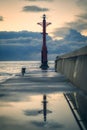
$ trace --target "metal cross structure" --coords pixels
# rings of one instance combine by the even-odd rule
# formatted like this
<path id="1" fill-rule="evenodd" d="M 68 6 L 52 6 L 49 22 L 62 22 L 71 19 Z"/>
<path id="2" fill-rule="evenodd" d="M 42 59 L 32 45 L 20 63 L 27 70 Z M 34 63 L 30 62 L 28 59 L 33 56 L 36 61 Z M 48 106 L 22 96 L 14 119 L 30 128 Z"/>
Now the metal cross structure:
<path id="1" fill-rule="evenodd" d="M 37 23 L 38 24 L 41 26 L 42 26 L 43 30 L 42 34 L 43 36 L 43 43 L 41 53 L 41 64 L 40 68 L 44 69 L 45 70 L 49 68 L 48 63 L 47 52 L 48 54 L 46 43 L 46 33 L 47 35 L 46 31 L 46 27 L 51 24 L 50 22 L 46 22 L 46 15 L 44 13 L 43 18 L 43 22 Z"/>

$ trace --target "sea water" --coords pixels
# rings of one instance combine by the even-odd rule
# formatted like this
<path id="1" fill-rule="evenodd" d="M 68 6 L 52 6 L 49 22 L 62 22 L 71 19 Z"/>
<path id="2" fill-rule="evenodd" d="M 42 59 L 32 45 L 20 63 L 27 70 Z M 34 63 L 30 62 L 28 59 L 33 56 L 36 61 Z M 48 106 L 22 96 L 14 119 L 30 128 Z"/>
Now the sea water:
<path id="1" fill-rule="evenodd" d="M 0 83 L 18 74 L 21 74 L 21 70 L 23 66 L 24 67 L 26 68 L 26 73 L 28 73 L 32 71 L 35 71 L 33 72 L 38 71 L 40 70 L 39 66 L 40 68 L 40 61 L 1 61 L 0 64 Z M 49 66 L 50 66 L 49 70 L 52 70 L 50 71 L 54 70 L 54 61 L 49 61 Z"/>

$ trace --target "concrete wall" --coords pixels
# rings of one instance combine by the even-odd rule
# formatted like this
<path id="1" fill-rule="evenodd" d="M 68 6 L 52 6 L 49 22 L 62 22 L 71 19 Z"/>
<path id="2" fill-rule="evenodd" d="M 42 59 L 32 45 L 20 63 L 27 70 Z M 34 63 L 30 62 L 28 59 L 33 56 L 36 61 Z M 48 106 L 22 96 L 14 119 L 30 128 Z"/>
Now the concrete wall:
<path id="1" fill-rule="evenodd" d="M 84 47 L 78 50 L 71 53 L 68 53 L 68 54 L 57 57 L 55 63 L 55 71 L 58 72 L 59 72 L 65 75 L 72 83 L 86 92 L 87 92 L 87 46 L 85 47 Z"/>

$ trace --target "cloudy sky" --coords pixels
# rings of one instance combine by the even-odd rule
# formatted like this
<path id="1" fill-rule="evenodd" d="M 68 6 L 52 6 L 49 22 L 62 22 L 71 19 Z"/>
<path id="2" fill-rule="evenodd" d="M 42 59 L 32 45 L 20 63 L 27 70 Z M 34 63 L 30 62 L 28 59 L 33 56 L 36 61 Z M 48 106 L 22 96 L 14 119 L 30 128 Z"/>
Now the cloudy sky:
<path id="1" fill-rule="evenodd" d="M 64 33 L 62 33 L 68 29 L 66 28 L 75 28 L 76 30 L 81 32 L 82 34 L 87 35 L 87 0 L 0 0 L 0 31 L 4 31 L 2 30 L 9 31 L 16 31 L 25 30 L 37 32 L 41 31 L 41 27 L 38 26 L 37 23 L 42 21 L 42 15 L 45 13 L 47 16 L 47 21 L 52 23 L 53 24 L 48 27 L 48 31 L 50 35 L 56 38 L 59 37 L 60 39 L 63 34 L 64 36 Z"/>
<path id="2" fill-rule="evenodd" d="M 41 31 L 42 33 L 42 28 L 36 23 L 41 22 L 42 22 L 42 18 L 43 14 L 46 14 L 47 22 L 51 22 L 52 24 L 47 27 L 47 32 L 49 35 L 47 39 L 47 43 L 49 55 L 50 59 L 55 59 L 56 56 L 60 54 L 69 53 L 67 52 L 73 51 L 81 47 L 86 46 L 87 46 L 87 0 L 0 0 L 0 60 L 21 60 L 19 59 L 26 60 L 33 60 L 37 59 L 38 60 L 40 59 L 40 55 L 42 42 L 42 37 L 40 33 Z M 36 57 L 33 56 L 35 55 Z"/>

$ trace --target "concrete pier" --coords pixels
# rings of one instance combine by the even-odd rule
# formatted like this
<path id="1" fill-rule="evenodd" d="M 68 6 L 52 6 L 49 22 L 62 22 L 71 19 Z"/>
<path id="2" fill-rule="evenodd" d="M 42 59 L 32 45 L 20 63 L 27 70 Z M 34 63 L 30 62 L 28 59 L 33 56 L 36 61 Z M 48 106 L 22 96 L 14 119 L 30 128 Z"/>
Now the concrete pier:
<path id="1" fill-rule="evenodd" d="M 67 78 L 76 86 L 83 90 L 83 91 L 87 93 L 87 46 L 84 47 L 78 50 L 71 53 L 70 53 L 57 57 L 55 61 L 55 71 L 60 73 L 62 74 Z"/>
<path id="2" fill-rule="evenodd" d="M 31 129 L 36 130 L 36 129 L 41 130 L 54 130 L 58 129 L 65 130 L 86 130 L 87 126 L 87 100 L 87 96 L 80 92 L 78 88 L 77 88 L 63 75 L 59 73 L 54 72 L 54 71 L 49 69 L 46 71 L 47 70 L 42 70 L 38 67 L 39 68 L 35 70 L 33 69 L 27 73 L 27 72 L 23 75 L 20 73 L 9 79 L 5 81 L 0 84 L 0 126 L 1 130 L 7 130 L 7 128 L 11 130 L 19 130 L 19 129 L 23 130 L 27 130 Z M 31 122 L 35 122 L 35 124 L 40 123 L 37 125 L 35 125 Z M 59 127 L 59 123 L 60 125 L 62 127 Z M 70 103 L 71 104 L 73 105 L 71 107 Z M 69 64 L 68 60 L 66 63 L 68 62 Z M 73 60 L 75 59 L 74 57 Z M 66 66 L 67 68 L 67 63 Z M 49 113 L 49 118 L 48 116 Z M 57 124 L 58 121 L 58 126 Z"/>
<path id="3" fill-rule="evenodd" d="M 0 85 L 2 86 L 0 90 L 4 92 L 10 91 L 11 92 L 21 92 L 36 93 L 49 93 L 58 92 L 56 91 L 61 92 L 76 92 L 77 90 L 77 88 L 70 83 L 63 75 L 55 73 L 56 72 L 49 72 L 51 71 L 47 72 L 37 71 L 34 73 L 35 72 L 27 74 L 25 72 L 25 74 L 23 77 L 22 75 L 16 76 L 12 78 L 7 80 Z M 4 91 L 3 89 L 4 87 Z"/>

